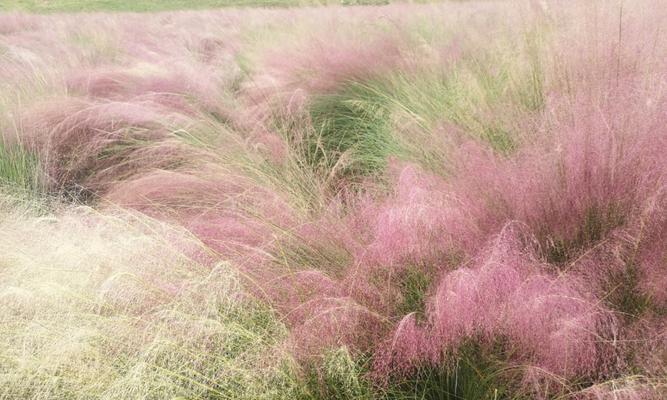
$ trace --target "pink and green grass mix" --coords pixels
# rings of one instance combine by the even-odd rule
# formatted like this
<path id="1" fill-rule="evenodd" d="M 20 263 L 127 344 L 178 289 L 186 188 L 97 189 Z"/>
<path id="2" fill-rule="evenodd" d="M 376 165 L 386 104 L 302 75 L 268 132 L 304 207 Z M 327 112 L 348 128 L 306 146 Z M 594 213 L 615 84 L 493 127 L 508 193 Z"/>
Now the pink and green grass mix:
<path id="1" fill-rule="evenodd" d="M 260 8 L 130 14 L 29 14 L 0 12 L 0 399 L 471 399 L 657 400 L 667 398 L 667 20 L 667 7 L 659 0 L 629 2 L 548 0 L 399 4 L 366 7 Z"/>

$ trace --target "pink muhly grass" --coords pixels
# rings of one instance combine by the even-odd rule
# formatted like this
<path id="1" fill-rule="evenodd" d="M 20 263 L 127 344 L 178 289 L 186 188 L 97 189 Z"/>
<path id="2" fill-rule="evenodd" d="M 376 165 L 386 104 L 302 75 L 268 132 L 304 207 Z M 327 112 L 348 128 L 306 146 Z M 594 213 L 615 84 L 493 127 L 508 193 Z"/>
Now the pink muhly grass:
<path id="1" fill-rule="evenodd" d="M 151 104 L 119 102 L 91 103 L 87 101 L 72 99 L 61 99 L 32 108 L 25 116 L 22 125 L 24 140 L 38 152 L 50 181 L 50 185 L 54 190 L 80 188 L 97 192 L 106 189 L 115 181 L 147 168 L 167 167 L 186 157 L 184 149 L 177 141 L 172 140 L 162 123 L 169 123 L 170 116 Z"/>
<path id="2" fill-rule="evenodd" d="M 296 57 L 277 56 L 269 62 L 270 70 L 289 87 L 293 85 L 304 89 L 309 93 L 319 93 L 328 92 L 349 81 L 364 81 L 375 77 L 384 72 L 395 71 L 396 67 L 401 64 L 402 56 L 398 39 L 390 36 L 378 38 L 370 43 L 341 38 L 340 35 L 335 35 L 333 42 L 331 35 L 328 39 L 314 40 L 307 44 L 306 48 L 294 53 Z"/>
<path id="3" fill-rule="evenodd" d="M 11 35 L 17 33 L 34 29 L 40 24 L 37 19 L 28 15 L 17 13 L 2 13 L 0 16 L 0 35 Z"/>
<path id="4" fill-rule="evenodd" d="M 253 151 L 264 156 L 268 161 L 279 165 L 284 163 L 287 161 L 289 154 L 289 149 L 285 140 L 279 135 L 275 133 L 265 131 L 250 135 L 248 141 Z"/>
<path id="5" fill-rule="evenodd" d="M 98 69 L 78 71 L 69 75 L 67 82 L 67 89 L 74 93 L 84 94 L 94 98 L 136 102 L 149 101 L 169 109 L 187 114 L 195 114 L 197 104 L 209 112 L 216 112 L 219 107 L 218 101 L 220 94 L 217 89 L 215 81 L 211 74 L 192 72 L 184 73 L 176 71 L 148 71 L 98 68 Z"/>
<path id="6" fill-rule="evenodd" d="M 558 239 L 568 246 L 566 257 L 577 263 L 571 274 L 558 279 L 545 271 L 554 269 L 534 260 L 532 255 L 513 255 L 510 264 L 488 263 L 486 268 L 466 268 L 452 272 L 435 293 L 450 290 L 472 293 L 462 298 L 474 298 L 478 285 L 492 285 L 477 297 L 479 304 L 453 303 L 463 308 L 442 315 L 443 326 L 458 327 L 458 333 L 444 333 L 449 330 L 441 327 L 438 335 L 493 336 L 501 329 L 504 335 L 510 335 L 512 345 L 534 353 L 531 360 L 545 368 L 572 376 L 578 373 L 597 373 L 609 366 L 602 366 L 593 343 L 599 327 L 613 336 L 619 333 L 606 327 L 609 315 L 594 297 L 605 297 L 604 281 L 617 267 L 607 261 L 614 248 L 601 244 L 624 232 L 638 236 L 637 226 L 642 225 L 641 249 L 653 254 L 653 271 L 640 274 L 644 292 L 659 293 L 662 284 L 656 238 L 661 237 L 664 183 L 659 172 L 664 159 L 650 142 L 659 143 L 663 140 L 658 119 L 651 117 L 642 121 L 632 136 L 623 128 L 616 137 L 609 135 L 606 123 L 616 114 L 615 105 L 600 115 L 600 109 L 584 102 L 577 110 L 579 116 L 569 119 L 555 109 L 556 134 L 527 144 L 512 158 L 506 159 L 473 143 L 463 143 L 453 158 L 454 175 L 449 181 L 422 171 L 414 166 L 398 167 L 394 192 L 378 204 L 357 205 L 354 214 L 366 229 L 354 230 L 362 242 L 343 244 L 356 259 L 345 275 L 349 295 L 373 309 L 391 313 L 391 303 L 397 301 L 395 273 L 415 264 L 426 271 L 447 271 L 470 257 L 480 258 L 476 249 L 508 221 L 517 220 L 526 224 L 530 245 L 538 249 L 537 257 L 551 261 L 547 253 Z M 418 352 L 401 344 L 426 335 L 418 329 L 414 315 L 401 321 L 399 332 L 405 332 L 395 343 L 401 350 L 403 361 L 415 358 Z M 480 311 L 476 319 L 467 322 L 461 317 L 471 314 L 468 308 L 499 311 L 493 304 L 502 304 L 501 309 L 515 309 L 516 313 L 507 316 L 500 322 Z M 523 313 L 536 315 L 534 322 L 518 318 Z M 582 293 L 581 279 L 590 279 L 587 290 Z M 518 327 L 535 335 L 523 335 L 510 327 Z M 631 99 L 620 94 L 619 101 L 633 105 Z M 499 277 L 508 287 L 493 286 Z M 344 223 L 354 225 L 353 217 Z M 650 211 L 656 214 L 639 218 Z M 599 229 L 589 233 L 582 229 Z"/>
<path id="7" fill-rule="evenodd" d="M 442 179 L 420 171 L 415 166 L 406 166 L 400 172 L 396 182 L 395 192 L 378 212 L 373 222 L 374 238 L 365 257 L 365 262 L 391 266 L 408 263 L 440 265 L 460 248 L 470 248 L 476 241 L 476 229 L 474 220 L 456 195 Z"/>
<path id="8" fill-rule="evenodd" d="M 290 338 L 295 354 L 300 358 L 305 360 L 321 355 L 324 351 L 342 346 L 346 347 L 355 353 L 367 352 L 385 335 L 387 322 L 383 317 L 360 305 L 349 297 L 319 297 L 299 305 L 305 315 L 299 324 L 292 325 Z"/>
<path id="9" fill-rule="evenodd" d="M 151 215 L 177 221 L 196 233 L 203 242 L 225 255 L 230 255 L 230 250 L 235 248 L 239 255 L 261 249 L 273 241 L 272 227 L 288 227 L 294 224 L 294 217 L 291 213 L 291 209 L 279 195 L 266 188 L 258 186 L 246 177 L 216 168 L 212 165 L 198 170 L 163 171 L 159 170 L 138 176 L 118 185 L 104 197 L 107 201 L 127 207 L 135 208 Z"/>
<path id="10" fill-rule="evenodd" d="M 127 23 L 116 22 L 113 43 L 122 45 L 123 67 L 101 67 L 94 56 L 77 70 L 66 73 L 65 89 L 81 98 L 58 99 L 29 109 L 21 124 L 25 142 L 39 152 L 54 189 L 81 187 L 102 195 L 104 200 L 183 226 L 208 247 L 208 266 L 221 258 L 233 261 L 253 293 L 273 306 L 291 328 L 290 343 L 298 356 L 306 360 L 331 347 L 345 345 L 355 351 L 377 350 L 376 371 L 380 374 L 408 373 L 423 364 L 446 365 L 467 341 L 475 340 L 490 347 L 501 341 L 509 362 L 526 367 L 523 385 L 539 386 L 550 377 L 606 379 L 624 366 L 618 359 L 633 354 L 632 362 L 657 375 L 664 365 L 667 288 L 664 239 L 667 234 L 666 137 L 667 116 L 661 42 L 651 50 L 637 39 L 638 26 L 626 29 L 623 43 L 578 41 L 571 49 L 567 36 L 556 36 L 558 61 L 546 67 L 545 104 L 529 118 L 531 124 L 513 124 L 517 147 L 502 155 L 477 140 L 461 141 L 455 132 L 433 131 L 426 146 L 436 142 L 449 162 L 437 175 L 405 162 L 394 162 L 388 173 L 389 193 L 368 184 L 362 193 L 318 193 L 320 204 L 300 211 L 280 189 L 265 187 L 215 155 L 231 151 L 222 145 L 200 152 L 172 138 L 170 126 L 188 127 L 203 118 L 216 130 L 228 122 L 251 150 L 282 166 L 293 154 L 272 123 L 284 115 L 297 129 L 313 96 L 332 94 L 351 82 L 362 84 L 392 74 L 420 72 L 410 68 L 438 68 L 461 55 L 456 43 L 450 47 L 453 55 L 438 54 L 423 63 L 411 61 L 410 41 L 395 32 L 371 34 L 362 41 L 325 28 L 318 37 L 285 53 L 270 52 L 257 75 L 243 85 L 239 99 L 223 91 L 238 84 L 236 66 L 225 69 L 232 57 L 239 28 L 230 28 L 230 45 L 222 32 L 208 29 L 228 23 L 239 25 L 238 15 L 209 17 L 185 14 L 165 14 L 146 27 L 136 15 Z M 401 309 L 403 274 L 414 269 L 428 277 L 425 311 Z M 649 304 L 628 319 L 617 303 L 629 266 L 636 267 L 636 295 Z M 0 16 L 0 35 L 22 34 L 18 44 L 29 47 L 32 17 Z M 602 385 L 581 393 L 582 398 L 640 398 L 647 392 L 628 383 L 628 391 Z M 161 36 L 149 34 L 188 23 L 195 32 L 186 39 L 173 32 Z M 167 295 L 182 289 L 155 278 Z M 120 292 L 113 288 L 130 283 L 109 281 L 107 293 Z M 270 16 L 265 21 L 289 21 L 291 16 Z M 244 105 L 240 111 L 228 106 L 237 100 Z M 13 68 L 0 72 L 11 77 Z M 643 76 L 642 66 L 653 71 Z M 108 300 L 122 304 L 123 297 Z"/>
<path id="11" fill-rule="evenodd" d="M 196 171 L 156 171 L 119 184 L 105 196 L 106 200 L 125 207 L 131 207 L 158 218 L 176 221 L 185 227 L 222 258 L 232 261 L 241 272 L 248 289 L 258 297 L 266 301 L 280 313 L 291 328 L 290 342 L 295 354 L 304 359 L 308 359 L 329 348 L 344 345 L 355 351 L 369 351 L 377 340 L 387 332 L 388 324 L 378 305 L 367 298 L 366 294 L 373 294 L 375 288 L 358 279 L 353 270 L 344 266 L 343 277 L 336 277 L 336 265 L 328 274 L 326 264 L 302 265 L 297 258 L 294 264 L 283 260 L 291 246 L 303 246 L 299 239 L 291 240 L 290 230 L 302 230 L 297 218 L 278 194 L 257 186 L 243 176 L 212 168 Z M 307 243 L 315 239 L 315 231 L 304 229 L 302 234 L 309 234 Z M 320 241 L 326 238 L 326 230 L 316 232 Z"/>
<path id="12" fill-rule="evenodd" d="M 262 120 L 272 113 L 284 114 L 287 119 L 300 118 L 311 97 L 334 92 L 351 83 L 365 82 L 407 67 L 406 43 L 396 32 L 386 33 L 370 32 L 371 38 L 361 41 L 355 38 L 332 33 L 339 28 L 333 24 L 324 28 L 316 37 L 298 45 L 270 52 L 262 60 L 260 73 L 245 87 L 244 95 L 256 119 Z"/>
<path id="13" fill-rule="evenodd" d="M 618 226 L 632 226 L 646 206 L 660 211 L 664 197 L 665 176 L 661 172 L 667 167 L 659 149 L 664 148 L 664 113 L 643 110 L 633 97 L 621 94 L 602 105 L 589 102 L 576 102 L 575 115 L 562 114 L 562 110 L 553 109 L 554 126 L 507 159 L 471 142 L 460 145 L 452 155 L 453 175 L 448 181 L 406 166 L 396 180 L 396 193 L 388 199 L 380 212 L 375 237 L 385 262 L 391 262 L 414 251 L 418 260 L 422 251 L 447 248 L 446 238 L 455 238 L 461 248 L 471 251 L 490 234 L 494 233 L 510 219 L 526 222 L 547 248 L 555 239 L 574 247 L 567 256 L 573 257 L 579 246 L 589 246 Z M 631 121 L 620 121 L 620 104 L 632 109 L 639 120 L 630 128 Z M 586 228 L 587 218 L 597 220 L 587 222 L 600 226 Z M 596 229 L 596 232 L 582 232 L 582 229 Z M 431 245 L 433 239 L 440 245 Z"/>
<path id="14" fill-rule="evenodd" d="M 558 375 L 571 377 L 597 373 L 612 361 L 613 351 L 605 349 L 603 338 L 613 337 L 615 324 L 611 314 L 598 304 L 597 300 L 586 293 L 573 277 L 552 275 L 543 265 L 522 250 L 523 246 L 514 226 L 510 225 L 491 243 L 489 249 L 471 265 L 445 274 L 427 308 L 427 323 L 418 324 L 413 314 L 406 316 L 396 329 L 393 339 L 380 350 L 377 367 L 383 370 L 404 372 L 423 364 L 444 362 L 443 356 L 454 353 L 466 340 L 473 339 L 487 344 L 499 339 L 507 339 L 508 353 L 511 361 L 521 364 L 534 365 Z"/>
<path id="15" fill-rule="evenodd" d="M 11 35 L 20 32 L 33 29 L 37 26 L 37 21 L 33 18 L 27 15 L 14 13 L 10 14 L 0 14 L 0 35 Z"/>
<path id="16" fill-rule="evenodd" d="M 572 117 L 554 108 L 554 135 L 534 140 L 508 160 L 471 143 L 464 145 L 454 157 L 455 173 L 449 182 L 406 166 L 398 177 L 396 192 L 379 208 L 373 242 L 365 261 L 395 268 L 422 262 L 447 270 L 447 260 L 433 250 L 459 249 L 475 262 L 444 275 L 427 308 L 428 323 L 420 325 L 415 314 L 407 315 L 398 325 L 393 340 L 379 351 L 378 370 L 408 370 L 422 363 L 442 363 L 442 355 L 455 350 L 464 340 L 475 339 L 488 342 L 495 338 L 506 338 L 514 362 L 531 364 L 555 374 L 571 377 L 602 374 L 621 366 L 615 364 L 614 353 L 624 351 L 607 343 L 627 334 L 603 303 L 610 294 L 608 281 L 632 259 L 639 265 L 639 291 L 660 306 L 665 290 L 661 261 L 665 254 L 657 241 L 664 234 L 665 186 L 665 158 L 658 149 L 664 148 L 664 114 L 643 110 L 642 98 L 621 90 L 604 103 L 577 100 Z M 528 235 L 520 242 L 502 226 L 512 220 L 521 221 Z M 477 255 L 476 246 L 499 229 L 504 231 L 485 254 Z M 621 107 L 635 110 L 636 122 L 621 119 Z M 564 257 L 552 258 L 549 252 L 560 251 L 563 245 Z M 555 276 L 556 266 L 568 272 Z M 538 259 L 556 263 L 551 266 Z"/>
<path id="17" fill-rule="evenodd" d="M 264 133 L 265 129 L 277 121 L 288 125 L 290 137 L 299 138 L 308 134 L 311 128 L 308 112 L 308 106 L 315 96 L 333 93 L 352 83 L 362 83 L 405 67 L 404 45 L 398 35 L 385 33 L 381 34 L 373 33 L 374 39 L 361 41 L 329 32 L 336 27 L 328 27 L 316 37 L 296 46 L 282 47 L 277 51 L 271 51 L 263 58 L 259 72 L 251 81 L 244 83 L 242 100 L 245 104 L 241 111 L 232 116 L 232 120 L 240 127 L 247 131 Z"/>

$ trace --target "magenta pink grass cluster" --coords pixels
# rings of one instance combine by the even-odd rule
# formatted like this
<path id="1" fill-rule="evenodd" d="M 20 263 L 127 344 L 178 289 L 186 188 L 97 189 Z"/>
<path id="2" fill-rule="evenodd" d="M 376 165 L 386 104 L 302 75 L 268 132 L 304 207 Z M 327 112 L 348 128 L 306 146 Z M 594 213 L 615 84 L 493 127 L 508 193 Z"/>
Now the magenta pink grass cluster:
<path id="1" fill-rule="evenodd" d="M 613 341 L 618 333 L 615 318 L 587 290 L 585 284 L 573 277 L 565 277 L 550 273 L 549 267 L 522 250 L 524 244 L 514 225 L 508 225 L 469 266 L 461 267 L 442 276 L 431 298 L 427 309 L 428 321 L 421 327 L 414 314 L 409 314 L 401 320 L 387 349 L 387 359 L 380 358 L 382 368 L 409 368 L 411 364 L 425 360 L 434 364 L 442 363 L 449 352 L 454 351 L 466 340 L 472 338 L 490 343 L 499 340 L 507 340 L 512 359 L 567 378 L 601 371 L 616 361 Z"/>
<path id="2" fill-rule="evenodd" d="M 2 117 L 3 132 L 36 153 L 49 190 L 81 195 L 77 200 L 131 208 L 187 228 L 211 250 L 200 256 L 211 263 L 224 259 L 232 261 L 257 297 L 269 303 L 290 327 L 289 344 L 299 359 L 309 363 L 328 349 L 342 345 L 374 359 L 369 376 L 383 384 L 426 367 L 448 367 L 466 342 L 497 350 L 505 362 L 524 371 L 518 384 L 540 399 L 560 392 L 564 382 L 589 382 L 577 395 L 581 398 L 660 398 L 665 386 L 628 382 L 624 394 L 604 384 L 633 375 L 665 384 L 667 350 L 667 40 L 660 29 L 664 11 L 648 1 L 623 10 L 605 3 L 571 5 L 535 1 L 532 9 L 508 4 L 472 4 L 349 10 L 231 11 L 116 17 L 84 16 L 85 24 L 104 26 L 103 33 L 75 25 L 73 17 L 1 16 L 0 21 L 0 78 L 18 77 L 0 89 L 8 110 Z M 390 121 L 382 137 L 393 146 L 385 169 L 332 186 L 334 172 L 315 168 L 302 158 L 304 142 L 327 130 L 314 125 L 310 107 L 325 96 L 334 96 L 352 85 L 373 89 L 392 117 L 410 115 L 427 134 L 411 136 L 400 121 Z M 513 145 L 501 151 L 449 110 L 473 110 L 483 121 L 503 120 L 506 111 L 520 119 L 506 134 Z M 277 34 L 265 43 L 253 39 L 252 32 L 274 32 L 276 26 L 298 26 L 314 35 L 290 45 L 295 33 Z M 19 101 L 29 65 L 46 95 Z M 400 149 L 405 142 L 427 150 L 437 145 L 444 158 L 428 162 Z M 481 15 L 493 20 L 488 32 L 463 30 L 466 20 L 479 27 Z M 535 53 L 518 43 L 530 34 L 538 38 Z M 443 93 L 409 91 L 422 86 L 442 87 Z M 354 109 L 363 99 L 346 98 L 343 106 Z M 456 23 L 457 31 L 442 30 L 442 22 Z M 415 97 L 429 107 L 414 108 Z M 465 92 L 457 97 L 444 90 Z"/>

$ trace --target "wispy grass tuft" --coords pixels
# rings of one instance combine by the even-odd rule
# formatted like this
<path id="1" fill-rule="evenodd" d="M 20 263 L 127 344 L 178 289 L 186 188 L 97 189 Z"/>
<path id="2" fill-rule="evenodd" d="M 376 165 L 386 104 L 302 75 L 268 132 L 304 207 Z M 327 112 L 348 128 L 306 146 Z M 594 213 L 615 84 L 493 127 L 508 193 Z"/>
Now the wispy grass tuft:
<path id="1" fill-rule="evenodd" d="M 247 295 L 240 285 L 237 273 L 224 262 L 211 269 L 193 261 L 185 254 L 203 251 L 187 234 L 143 217 L 128 215 L 102 215 L 87 209 L 65 210 L 58 215 L 36 216 L 4 209 L 0 244 L 3 281 L 0 287 L 0 308 L 5 319 L 0 335 L 0 351 L 3 361 L 0 371 L 0 399 L 52 399 L 77 398 L 124 399 L 130 398 L 289 399 L 298 391 L 298 369 L 281 347 L 286 331 L 273 312 Z"/>
<path id="2" fill-rule="evenodd" d="M 41 173 L 39 160 L 37 155 L 20 145 L 15 143 L 10 144 L 0 139 L 0 185 L 6 186 L 10 189 L 29 193 L 38 192 L 44 189 L 42 173 Z"/>
<path id="3" fill-rule="evenodd" d="M 321 95 L 312 100 L 310 107 L 310 116 L 313 126 L 313 134 L 305 139 L 305 159 L 316 169 L 323 169 L 340 178 L 377 175 L 384 169 L 389 155 L 393 153 L 389 122 L 390 112 L 382 97 L 376 95 L 375 90 L 365 87 L 366 83 L 351 83 L 334 93 Z"/>

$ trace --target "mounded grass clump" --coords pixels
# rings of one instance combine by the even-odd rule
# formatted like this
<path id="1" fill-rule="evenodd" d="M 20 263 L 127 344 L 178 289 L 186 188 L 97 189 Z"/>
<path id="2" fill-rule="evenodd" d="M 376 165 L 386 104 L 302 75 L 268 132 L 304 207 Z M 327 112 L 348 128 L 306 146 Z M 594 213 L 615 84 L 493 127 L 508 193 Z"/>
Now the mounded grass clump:
<path id="1" fill-rule="evenodd" d="M 518 369 L 512 367 L 503 360 L 501 346 L 497 345 L 493 347 L 483 346 L 472 340 L 460 348 L 453 364 L 446 366 L 433 366 L 425 365 L 418 368 L 409 376 L 398 378 L 395 386 L 387 390 L 387 398 L 400 399 L 486 399 L 520 399 L 529 398 L 519 392 L 512 383 L 520 373 Z"/>
<path id="2" fill-rule="evenodd" d="M 37 192 L 43 189 L 43 185 L 39 161 L 37 156 L 19 144 L 7 144 L 0 140 L 0 185 L 15 190 L 25 192 Z"/>
<path id="3" fill-rule="evenodd" d="M 310 119 L 313 125 L 313 136 L 306 139 L 305 158 L 316 170 L 321 168 L 343 178 L 347 176 L 362 176 L 378 174 L 384 169 L 388 157 L 392 153 L 392 139 L 389 132 L 391 128 L 389 124 L 390 113 L 382 98 L 376 95 L 373 90 L 360 84 L 352 83 L 336 92 L 315 97 L 310 106 Z"/>
<path id="4" fill-rule="evenodd" d="M 343 37 L 337 46 L 327 42 L 328 31 L 321 33 L 310 47 L 302 45 L 285 60 L 268 59 L 267 68 L 279 70 L 274 74 L 284 86 L 277 91 L 277 97 L 286 102 L 274 117 L 278 127 L 310 166 L 328 178 L 339 176 L 343 178 L 370 176 L 377 178 L 386 170 L 388 158 L 408 160 L 445 176 L 452 173 L 453 145 L 468 140 L 478 141 L 499 154 L 506 156 L 518 150 L 521 144 L 533 138 L 534 132 L 524 132 L 525 128 L 534 129 L 534 120 L 539 118 L 545 107 L 545 76 L 542 44 L 546 35 L 533 28 L 525 33 L 513 35 L 494 25 L 503 39 L 490 42 L 447 31 L 423 21 L 412 21 L 410 27 L 415 31 L 390 26 L 368 39 L 372 43 L 363 51 L 357 41 Z M 522 52 L 509 52 L 517 40 Z M 463 49 L 463 44 L 476 50 Z"/>

